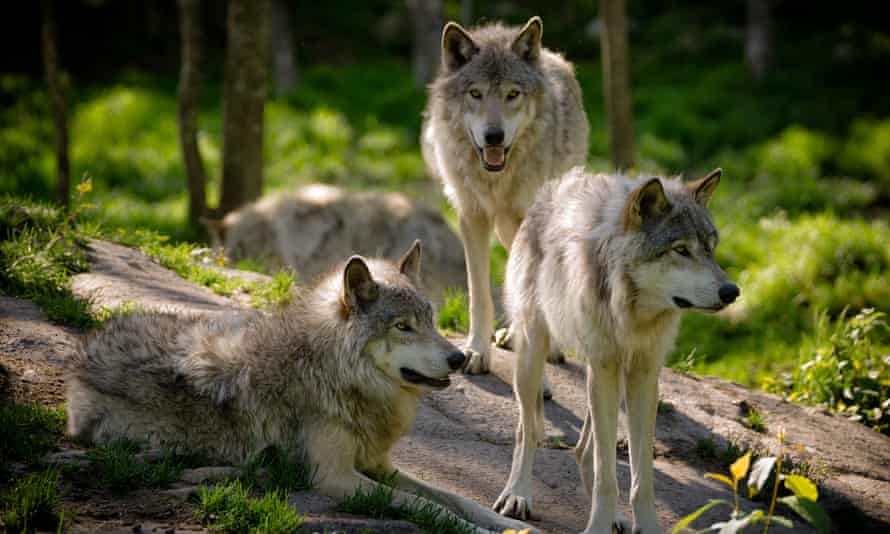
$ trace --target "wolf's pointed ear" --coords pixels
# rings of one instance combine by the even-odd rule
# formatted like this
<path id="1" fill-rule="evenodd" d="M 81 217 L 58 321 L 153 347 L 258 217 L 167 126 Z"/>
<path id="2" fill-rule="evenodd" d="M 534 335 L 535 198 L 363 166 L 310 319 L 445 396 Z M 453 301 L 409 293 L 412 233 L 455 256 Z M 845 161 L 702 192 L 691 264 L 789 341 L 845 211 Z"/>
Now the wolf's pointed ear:
<path id="1" fill-rule="evenodd" d="M 478 47 L 465 29 L 455 22 L 450 22 L 445 25 L 442 35 L 442 61 L 446 71 L 455 71 L 470 61 L 475 54 L 479 51 Z"/>
<path id="2" fill-rule="evenodd" d="M 534 16 L 527 22 L 513 42 L 511 48 L 514 52 L 526 61 L 536 61 L 540 54 L 541 43 L 543 31 L 543 25 L 542 20 L 539 16 Z"/>
<path id="3" fill-rule="evenodd" d="M 696 202 L 703 207 L 707 207 L 709 201 L 713 193 L 720 181 L 722 174 L 722 168 L 716 168 L 704 177 L 698 180 L 686 184 L 686 187 L 691 191 Z"/>
<path id="4" fill-rule="evenodd" d="M 379 289 L 376 282 L 372 279 L 370 271 L 362 256 L 351 256 L 344 269 L 343 278 L 342 302 L 347 311 L 351 313 L 359 309 L 364 305 L 373 301 L 378 297 Z"/>
<path id="5" fill-rule="evenodd" d="M 624 218 L 624 226 L 626 230 L 638 229 L 644 222 L 661 216 L 668 212 L 671 207 L 665 195 L 662 183 L 659 178 L 653 177 L 632 192 L 625 207 Z"/>
<path id="6" fill-rule="evenodd" d="M 403 255 L 398 264 L 400 272 L 408 277 L 414 285 L 419 287 L 420 283 L 421 253 L 421 240 L 415 240 L 409 250 Z"/>

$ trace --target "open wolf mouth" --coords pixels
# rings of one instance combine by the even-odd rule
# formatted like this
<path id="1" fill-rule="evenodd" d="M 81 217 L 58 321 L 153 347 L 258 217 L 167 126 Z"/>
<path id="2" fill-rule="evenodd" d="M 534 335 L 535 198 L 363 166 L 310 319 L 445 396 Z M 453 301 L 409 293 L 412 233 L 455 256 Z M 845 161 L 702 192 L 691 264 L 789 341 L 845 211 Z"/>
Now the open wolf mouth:
<path id="1" fill-rule="evenodd" d="M 481 161 L 485 170 L 491 172 L 499 172 L 503 170 L 505 166 L 510 147 L 501 145 L 487 145 L 484 147 L 476 147 Z"/>
<path id="2" fill-rule="evenodd" d="M 451 384 L 450 378 L 446 377 L 442 379 L 428 377 L 408 368 L 402 367 L 400 371 L 403 379 L 410 383 L 424 385 L 437 389 L 443 389 Z"/>

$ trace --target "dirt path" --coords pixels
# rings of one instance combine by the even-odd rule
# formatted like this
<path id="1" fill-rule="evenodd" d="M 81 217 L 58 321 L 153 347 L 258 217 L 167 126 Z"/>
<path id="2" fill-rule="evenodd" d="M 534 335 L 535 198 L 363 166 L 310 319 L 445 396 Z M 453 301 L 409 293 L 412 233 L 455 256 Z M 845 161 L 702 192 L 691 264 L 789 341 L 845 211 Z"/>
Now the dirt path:
<path id="1" fill-rule="evenodd" d="M 667 408 L 658 416 L 655 489 L 660 523 L 666 528 L 711 498 L 729 498 L 729 493 L 719 483 L 703 478 L 704 472 L 724 470 L 717 459 L 701 456 L 702 443 L 710 442 L 717 451 L 724 450 L 728 442 L 760 451 L 776 451 L 773 436 L 780 426 L 786 427 L 796 463 L 808 465 L 820 482 L 823 503 L 835 519 L 837 532 L 890 532 L 890 439 L 855 423 L 783 402 L 777 398 L 716 379 L 684 376 L 665 369 L 661 378 L 661 396 Z M 509 473 L 516 415 L 510 384 L 512 353 L 495 350 L 491 375 L 475 377 L 458 376 L 449 389 L 429 395 L 422 401 L 415 427 L 393 450 L 395 465 L 435 484 L 490 506 L 497 496 Z M 184 281 L 136 251 L 100 242 L 91 249 L 92 272 L 75 276 L 74 291 L 93 300 L 95 307 L 114 307 L 130 300 L 147 309 L 179 309 L 214 313 L 242 309 L 240 304 Z M 19 401 L 55 404 L 62 400 L 63 383 L 60 368 L 81 333 L 48 323 L 32 303 L 0 296 L 0 363 L 6 372 L 0 375 L 0 393 Z M 137 492 L 124 498 L 77 487 L 76 481 L 65 488 L 66 502 L 80 515 L 73 531 L 130 532 L 200 531 L 184 501 L 194 486 L 182 482 L 167 490 Z M 570 449 L 540 449 L 535 468 L 535 526 L 548 533 L 576 532 L 584 528 L 591 504 L 581 485 Z M 564 366 L 548 366 L 555 398 L 545 406 L 547 434 L 573 446 L 582 424 L 584 411 L 584 368 L 571 360 Z M 312 492 L 301 492 L 290 499 L 299 511 L 308 512 L 309 530 L 340 529 L 386 532 L 414 532 L 414 526 L 400 522 L 382 522 L 332 513 L 333 502 Z M 739 423 L 743 400 L 765 414 L 767 432 L 759 435 Z M 625 513 L 629 480 L 626 448 L 620 445 L 618 474 Z M 793 532 L 811 532 L 798 521 Z M 69 454 L 80 454 L 71 444 L 64 444 Z M 757 505 L 743 499 L 745 509 Z M 697 525 L 710 524 L 703 518 Z"/>

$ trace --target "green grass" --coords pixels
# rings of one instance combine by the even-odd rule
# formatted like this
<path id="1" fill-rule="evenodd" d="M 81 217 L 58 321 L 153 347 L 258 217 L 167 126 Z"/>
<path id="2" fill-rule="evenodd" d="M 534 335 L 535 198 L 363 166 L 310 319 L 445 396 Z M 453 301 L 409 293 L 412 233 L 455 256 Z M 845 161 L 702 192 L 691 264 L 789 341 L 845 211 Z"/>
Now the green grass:
<path id="1" fill-rule="evenodd" d="M 245 468 L 244 481 L 252 486 L 261 484 L 264 488 L 279 490 L 284 492 L 291 491 L 297 491 L 313 489 L 317 468 L 301 463 L 289 460 L 279 448 L 269 448 L 252 460 Z"/>
<path id="2" fill-rule="evenodd" d="M 742 407 L 744 413 L 741 419 L 742 424 L 755 432 L 762 433 L 766 432 L 766 428 L 765 419 L 762 413 L 755 407 L 745 402 Z"/>
<path id="3" fill-rule="evenodd" d="M 9 461 L 22 461 L 28 463 L 32 463 L 38 460 L 44 455 L 54 449 L 62 435 L 66 422 L 66 415 L 63 407 L 49 408 L 34 404 L 10 404 L 0 404 L 0 436 L 0 458 L 2 462 Z"/>
<path id="4" fill-rule="evenodd" d="M 89 459 L 97 470 L 97 476 L 101 479 L 103 486 L 119 492 L 141 487 L 162 487 L 170 484 L 178 479 L 188 460 L 169 453 L 154 461 L 144 461 L 135 457 L 140 450 L 140 444 L 125 439 L 121 439 L 93 449 L 89 453 Z"/>
<path id="5" fill-rule="evenodd" d="M 87 270 L 88 265 L 83 249 L 85 237 L 72 216 L 67 216 L 59 210 L 45 205 L 23 202 L 7 197 L 0 200 L 0 292 L 34 301 L 52 321 L 83 327 L 95 325 L 88 302 L 73 295 L 69 288 L 69 281 L 72 275 Z"/>
<path id="6" fill-rule="evenodd" d="M 240 481 L 236 480 L 213 486 L 201 486 L 198 492 L 196 517 L 212 530 L 234 533 L 281 534 L 296 532 L 303 520 L 302 516 L 288 504 L 286 492 L 275 490 L 266 493 L 261 497 L 251 497 L 249 488 Z"/>
<path id="7" fill-rule="evenodd" d="M 418 500 L 409 504 L 393 506 L 393 490 L 389 485 L 389 481 L 382 481 L 377 486 L 369 491 L 359 488 L 351 495 L 341 500 L 337 506 L 337 510 L 341 512 L 377 518 L 399 519 L 409 521 L 417 525 L 423 532 L 433 534 L 472 534 L 476 530 L 447 513 L 440 507 L 430 502 L 422 502 Z"/>
<path id="8" fill-rule="evenodd" d="M 465 291 L 453 289 L 447 289 L 445 293 L 445 299 L 442 305 L 438 311 L 438 326 L 440 329 L 462 333 L 467 333 L 469 329 L 469 319 L 468 298 Z"/>
<path id="9" fill-rule="evenodd" d="M 54 530 L 61 531 L 63 526 L 63 518 L 60 511 L 60 499 L 58 487 L 59 479 L 59 472 L 53 468 L 41 472 L 26 474 L 10 489 L 0 496 L 0 519 L 9 533 L 20 533 Z"/>

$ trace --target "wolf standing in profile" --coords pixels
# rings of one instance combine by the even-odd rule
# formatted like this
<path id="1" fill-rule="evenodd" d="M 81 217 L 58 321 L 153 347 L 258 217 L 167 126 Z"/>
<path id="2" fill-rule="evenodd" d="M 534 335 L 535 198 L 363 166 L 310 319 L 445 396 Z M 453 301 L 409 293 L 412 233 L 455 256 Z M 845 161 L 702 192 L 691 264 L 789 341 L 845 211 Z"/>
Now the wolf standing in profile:
<path id="1" fill-rule="evenodd" d="M 505 290 L 506 306 L 513 322 L 514 342 L 518 354 L 513 381 L 521 413 L 510 478 L 493 508 L 508 517 L 527 518 L 531 510 L 532 465 L 537 442 L 544 438 L 542 401 L 537 394 L 544 362 L 551 340 L 587 359 L 588 411 L 575 453 L 586 489 L 592 497 L 592 510 L 585 533 L 609 534 L 617 520 L 616 438 L 619 406 L 622 400 L 626 409 L 632 482 L 630 496 L 633 513 L 633 532 L 658 533 L 653 486 L 653 448 L 660 368 L 675 339 L 682 309 L 716 312 L 734 301 L 740 292 L 713 259 L 719 236 L 706 207 L 721 175 L 719 168 L 696 182 L 657 178 L 635 179 L 612 175 L 589 175 L 576 168 L 559 181 L 544 185 L 520 228 L 508 262 Z"/>
<path id="2" fill-rule="evenodd" d="M 86 341 L 69 370 L 67 400 L 69 434 L 90 442 L 106 442 L 119 438 L 144 440 L 153 446 L 200 453 L 233 464 L 243 463 L 270 446 L 280 447 L 293 459 L 315 467 L 318 490 L 337 499 L 350 495 L 360 488 L 367 493 L 396 471 L 389 459 L 390 448 L 411 428 L 419 397 L 426 391 L 449 386 L 449 374 L 464 365 L 465 355 L 435 331 L 431 304 L 415 289 L 420 273 L 420 245 L 417 241 L 396 266 L 383 260 L 367 261 L 357 255 L 301 296 L 288 310 L 276 315 L 255 314 L 237 318 L 184 317 L 158 313 L 135 314 L 115 319 Z M 527 527 L 469 500 L 435 488 L 401 472 L 394 477 L 394 505 L 431 502 L 406 492 L 419 493 L 472 523 L 496 530 Z"/>
<path id="3" fill-rule="evenodd" d="M 542 20 L 535 16 L 520 29 L 493 24 L 468 31 L 452 21 L 444 27 L 442 39 L 442 64 L 439 76 L 430 86 L 422 138 L 423 155 L 429 171 L 443 182 L 446 195 L 457 210 L 467 266 L 470 303 L 470 329 L 465 353 L 470 357 L 466 370 L 471 373 L 483 373 L 489 371 L 490 345 L 494 315 L 489 276 L 489 243 L 492 227 L 501 243 L 509 251 L 517 230 L 540 185 L 585 162 L 588 148 L 589 129 L 582 102 L 581 93 L 572 65 L 561 56 L 541 46 Z"/>

